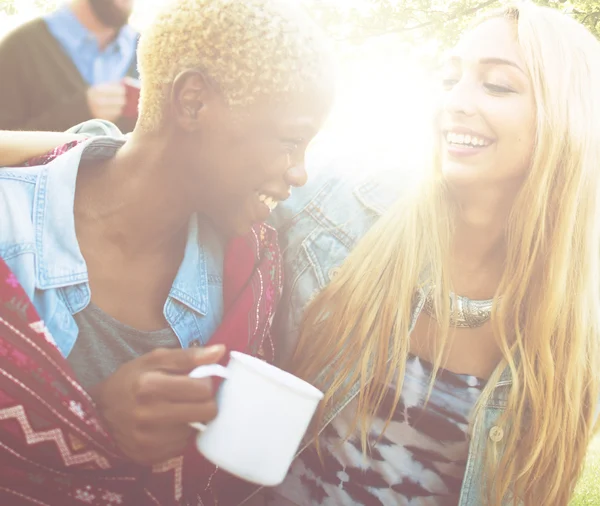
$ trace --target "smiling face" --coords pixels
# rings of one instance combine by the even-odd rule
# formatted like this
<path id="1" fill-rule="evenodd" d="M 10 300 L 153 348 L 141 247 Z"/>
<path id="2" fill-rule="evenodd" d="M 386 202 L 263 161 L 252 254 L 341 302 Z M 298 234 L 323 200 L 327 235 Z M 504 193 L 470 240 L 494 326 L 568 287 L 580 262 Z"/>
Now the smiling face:
<path id="1" fill-rule="evenodd" d="M 265 221 L 277 204 L 290 196 L 293 187 L 300 187 L 306 183 L 307 177 L 303 162 L 307 147 L 322 125 L 328 108 L 299 99 L 283 108 L 258 108 L 252 113 L 240 120 L 225 117 L 222 134 L 211 143 L 210 164 L 211 168 L 206 181 L 213 190 L 205 199 L 202 206 L 205 213 L 223 230 L 233 234 L 244 234 L 254 224 Z"/>
<path id="2" fill-rule="evenodd" d="M 505 19 L 497 18 L 484 22 L 464 37 L 454 50 L 445 65 L 443 76 L 444 96 L 443 108 L 439 116 L 439 129 L 442 147 L 442 171 L 445 178 L 450 184 L 466 185 L 475 184 L 501 184 L 509 186 L 520 185 L 530 166 L 535 139 L 536 112 L 532 89 L 517 40 L 515 26 Z"/>
<path id="3" fill-rule="evenodd" d="M 305 149 L 321 127 L 330 108 L 333 89 L 328 85 L 305 94 L 289 94 L 285 105 L 280 101 L 272 103 L 266 98 L 244 109 L 233 109 L 227 105 L 218 89 L 200 71 L 183 72 L 175 81 L 171 109 L 171 120 L 168 134 L 173 163 L 173 172 L 187 196 L 186 204 L 189 209 L 206 214 L 225 234 L 244 234 L 255 224 L 266 220 L 278 202 L 288 198 L 292 188 L 304 185 L 308 179 L 303 165 Z"/>

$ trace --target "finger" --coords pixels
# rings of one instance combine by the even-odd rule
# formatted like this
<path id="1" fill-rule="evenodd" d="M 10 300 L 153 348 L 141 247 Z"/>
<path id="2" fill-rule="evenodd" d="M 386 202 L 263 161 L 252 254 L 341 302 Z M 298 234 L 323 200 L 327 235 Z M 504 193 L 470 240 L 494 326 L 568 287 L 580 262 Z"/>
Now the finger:
<path id="1" fill-rule="evenodd" d="M 195 368 L 200 365 L 210 364 L 218 362 L 223 356 L 226 348 L 222 345 L 217 345 L 204 348 L 172 349 L 157 349 L 145 355 L 146 365 L 149 369 L 183 373 L 187 374 Z"/>
<path id="2" fill-rule="evenodd" d="M 117 107 L 122 105 L 126 103 L 126 96 L 101 96 L 96 99 L 96 101 L 99 105 L 103 107 Z"/>
<path id="3" fill-rule="evenodd" d="M 136 437 L 132 437 L 122 450 L 129 457 L 134 461 L 143 465 L 151 465 L 163 462 L 169 459 L 182 454 L 191 439 L 194 435 L 196 431 L 186 424 L 183 424 L 179 427 L 175 428 L 171 426 L 166 428 L 164 427 L 148 430 Z"/>
<path id="4" fill-rule="evenodd" d="M 93 87 L 93 90 L 100 95 L 109 96 L 111 95 L 116 96 L 121 95 L 125 95 L 126 91 L 125 86 L 120 83 L 104 83 L 106 84 L 101 84 Z"/>
<path id="5" fill-rule="evenodd" d="M 193 422 L 207 423 L 213 420 L 217 416 L 218 408 L 215 400 L 205 402 L 185 403 L 171 403 L 163 402 L 138 409 L 138 426 L 146 428 L 162 429 L 167 430 L 168 427 L 173 427 L 179 425 L 186 425 Z"/>
<path id="6" fill-rule="evenodd" d="M 213 398 L 212 380 L 208 378 L 197 379 L 188 377 L 187 375 L 175 375 L 161 371 L 152 371 L 140 375 L 137 383 L 136 394 L 136 398 L 141 402 L 157 401 L 182 402 L 186 403 L 203 402 Z"/>

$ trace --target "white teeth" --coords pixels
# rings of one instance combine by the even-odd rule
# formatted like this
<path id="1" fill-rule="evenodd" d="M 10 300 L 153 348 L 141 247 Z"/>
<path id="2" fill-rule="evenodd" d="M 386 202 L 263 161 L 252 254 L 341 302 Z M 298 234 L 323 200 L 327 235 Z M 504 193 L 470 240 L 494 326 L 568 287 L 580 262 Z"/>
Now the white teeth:
<path id="1" fill-rule="evenodd" d="M 264 203 L 267 207 L 269 207 L 270 211 L 272 211 L 277 207 L 278 203 L 278 201 L 269 196 L 268 196 L 264 194 L 259 194 L 258 198 L 260 202 Z"/>
<path id="2" fill-rule="evenodd" d="M 278 202 L 270 197 L 267 197 L 264 202 L 269 208 L 272 212 L 277 206 Z"/>
<path id="3" fill-rule="evenodd" d="M 448 132 L 446 135 L 446 139 L 448 143 L 467 146 L 476 147 L 484 147 L 490 144 L 489 142 L 483 138 L 478 137 L 470 135 L 461 134 L 453 132 Z"/>

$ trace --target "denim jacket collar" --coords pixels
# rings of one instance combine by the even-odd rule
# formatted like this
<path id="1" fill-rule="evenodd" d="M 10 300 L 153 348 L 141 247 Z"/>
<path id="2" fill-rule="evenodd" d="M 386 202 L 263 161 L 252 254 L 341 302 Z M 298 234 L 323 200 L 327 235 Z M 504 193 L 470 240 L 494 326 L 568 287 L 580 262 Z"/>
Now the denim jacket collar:
<path id="1" fill-rule="evenodd" d="M 85 160 L 103 160 L 114 156 L 125 142 L 124 138 L 97 137 L 82 143 L 47 165 L 42 169 L 36 184 L 33 208 L 37 259 L 35 263 L 36 287 L 42 290 L 61 288 L 88 282 L 88 271 L 76 237 L 74 218 L 74 203 L 76 179 L 80 163 Z M 188 237 L 183 260 L 171 289 L 169 296 L 195 311 L 205 316 L 208 309 L 208 279 L 205 253 L 199 241 L 199 225 L 200 217 L 194 216 L 190 220 Z"/>
<path id="2" fill-rule="evenodd" d="M 389 174 L 385 172 L 378 176 L 370 177 L 359 183 L 355 187 L 353 192 L 358 201 L 364 206 L 378 215 L 384 214 L 399 197 L 401 189 L 397 185 L 389 182 L 394 180 L 389 177 L 385 177 Z"/>

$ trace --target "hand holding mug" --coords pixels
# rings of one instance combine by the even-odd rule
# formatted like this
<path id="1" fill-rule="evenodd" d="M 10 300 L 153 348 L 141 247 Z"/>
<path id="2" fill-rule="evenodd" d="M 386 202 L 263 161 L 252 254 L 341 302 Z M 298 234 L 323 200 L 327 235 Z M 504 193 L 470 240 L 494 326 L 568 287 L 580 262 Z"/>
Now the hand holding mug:
<path id="1" fill-rule="evenodd" d="M 114 439 L 122 453 L 133 461 L 143 465 L 152 465 L 181 454 L 188 443 L 193 431 L 189 424 L 193 422 L 210 422 L 218 413 L 210 378 L 200 379 L 187 377 L 189 372 L 201 365 L 214 364 L 221 359 L 225 351 L 224 346 L 212 346 L 205 348 L 175 349 L 158 349 L 123 365 L 110 377 L 93 390 L 92 395 Z"/>
<path id="2" fill-rule="evenodd" d="M 196 423 L 190 424 L 199 430 L 196 442 L 198 450 L 215 465 L 245 480 L 264 486 L 276 486 L 284 480 L 314 413 L 323 396 L 322 392 L 306 382 L 254 357 L 233 351 L 227 368 L 217 364 L 199 366 L 190 373 L 190 377 L 201 378 L 216 376 L 224 379 L 218 395 L 219 411 L 212 423 Z"/>

